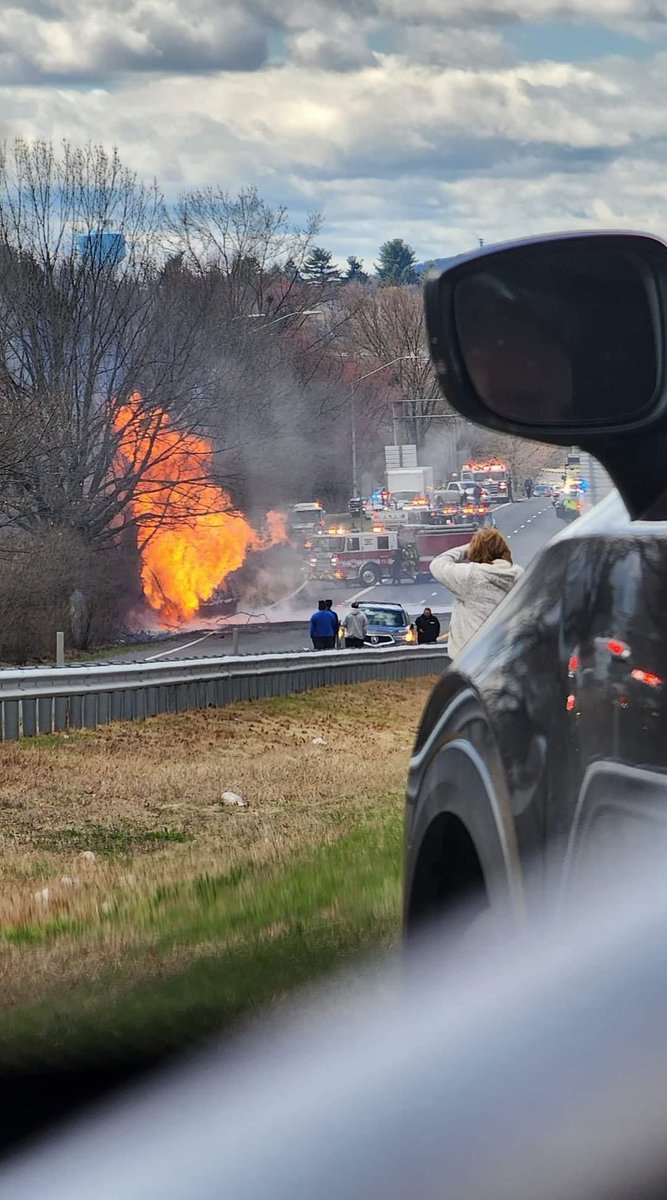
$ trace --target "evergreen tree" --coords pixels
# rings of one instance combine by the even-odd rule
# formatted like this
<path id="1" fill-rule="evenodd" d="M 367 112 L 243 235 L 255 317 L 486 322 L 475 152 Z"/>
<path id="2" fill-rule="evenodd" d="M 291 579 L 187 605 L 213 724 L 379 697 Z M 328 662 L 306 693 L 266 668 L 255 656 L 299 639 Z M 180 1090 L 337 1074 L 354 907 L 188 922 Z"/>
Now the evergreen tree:
<path id="1" fill-rule="evenodd" d="M 340 279 L 340 272 L 333 262 L 331 252 L 321 247 L 314 247 L 305 260 L 302 272 L 303 279 L 307 281 L 322 284 Z"/>
<path id="2" fill-rule="evenodd" d="M 344 277 L 345 281 L 349 282 L 366 283 L 368 280 L 368 275 L 364 270 L 362 261 L 356 255 L 349 255 L 346 260 L 348 265 Z"/>
<path id="3" fill-rule="evenodd" d="M 402 238 L 395 238 L 384 243 L 379 249 L 379 260 L 375 267 L 381 284 L 385 286 L 393 286 L 401 284 L 413 284 L 417 282 L 417 276 L 415 271 L 416 257 L 414 250 Z"/>

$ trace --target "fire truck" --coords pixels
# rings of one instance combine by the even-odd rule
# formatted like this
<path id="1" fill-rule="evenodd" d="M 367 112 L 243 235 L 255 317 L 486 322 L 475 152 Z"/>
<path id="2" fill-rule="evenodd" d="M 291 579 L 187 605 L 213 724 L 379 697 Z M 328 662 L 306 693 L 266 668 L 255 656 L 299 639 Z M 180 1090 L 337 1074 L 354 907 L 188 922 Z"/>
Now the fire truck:
<path id="1" fill-rule="evenodd" d="M 404 525 L 399 529 L 375 529 L 371 532 L 340 532 L 333 534 L 319 534 L 314 537 L 304 568 L 306 578 L 325 580 L 350 580 L 370 586 L 391 577 L 395 553 L 399 546 L 404 551 L 403 575 L 412 575 L 416 581 L 429 573 L 430 564 L 435 557 L 449 549 L 467 544 L 477 529 L 477 524 L 440 526 Z"/>
<path id="2" fill-rule="evenodd" d="M 502 461 L 493 459 L 482 461 L 472 461 L 463 465 L 460 472 L 460 481 L 465 484 L 477 484 L 488 492 L 492 502 L 497 503 L 504 500 L 513 501 L 511 473 L 507 464 Z"/>

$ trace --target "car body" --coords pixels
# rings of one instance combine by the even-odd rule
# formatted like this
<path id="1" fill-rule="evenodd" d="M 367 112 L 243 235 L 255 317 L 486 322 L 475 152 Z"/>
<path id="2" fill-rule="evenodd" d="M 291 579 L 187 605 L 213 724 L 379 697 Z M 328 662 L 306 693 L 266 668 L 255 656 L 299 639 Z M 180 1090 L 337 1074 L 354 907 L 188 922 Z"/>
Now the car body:
<path id="1" fill-rule="evenodd" d="M 404 607 L 398 603 L 378 601 L 360 601 L 358 607 L 366 613 L 368 624 L 368 629 L 365 642 L 368 646 L 379 648 L 397 645 L 410 645 L 416 643 L 416 635 L 414 625 Z M 345 617 L 342 617 L 340 637 L 344 639 Z"/>
<path id="2" fill-rule="evenodd" d="M 568 522 L 575 520 L 581 515 L 584 507 L 583 493 L 570 489 L 564 489 L 559 494 L 554 503 L 555 515 L 561 520 Z"/>
<path id="3" fill-rule="evenodd" d="M 466 481 L 450 481 L 443 487 L 438 489 L 438 494 L 442 496 L 445 502 L 459 501 L 463 498 L 474 500 L 475 487 L 479 487 L 480 491 L 480 499 L 488 504 L 490 497 L 490 492 L 486 487 L 476 484 L 474 480 Z"/>
<path id="4" fill-rule="evenodd" d="M 533 496 L 537 498 L 542 497 L 551 498 L 553 494 L 553 486 L 547 483 L 536 483 L 533 488 Z"/>
<path id="5" fill-rule="evenodd" d="M 421 722 L 409 771 L 406 813 L 405 920 L 408 932 L 473 893 L 483 908 L 502 905 L 513 920 L 521 915 L 527 876 L 560 893 L 572 887 L 593 856 L 609 856 L 621 871 L 634 842 L 642 845 L 667 819 L 667 640 L 663 615 L 667 609 L 667 501 L 664 466 L 667 461 L 667 376 L 663 371 L 667 341 L 667 303 L 667 246 L 647 238 L 613 235 L 569 236 L 521 244 L 457 263 L 448 278 L 427 285 L 427 325 L 443 361 L 433 357 L 454 408 L 494 429 L 566 445 L 577 437 L 611 474 L 619 490 L 592 508 L 584 491 L 582 513 L 538 555 L 521 580 L 446 671 L 431 696 Z M 581 377 L 582 415 L 574 408 L 572 422 L 549 421 L 553 399 L 549 372 L 543 369 L 531 400 L 530 420 L 508 404 L 506 412 L 491 408 L 481 387 L 499 371 L 481 377 L 480 391 L 464 371 L 459 349 L 444 349 L 442 332 L 456 280 L 503 280 L 504 270 L 512 283 L 502 295 L 514 321 L 529 321 L 543 298 L 573 324 L 588 319 L 578 307 L 582 277 L 594 296 L 599 341 L 609 335 L 609 349 Z M 655 363 L 647 368 L 645 404 L 638 424 L 631 409 L 621 418 L 627 392 L 619 387 L 617 410 L 601 385 L 599 411 L 595 406 L 593 369 L 604 372 L 616 349 L 624 293 L 615 297 L 606 277 L 620 265 L 630 273 L 645 256 L 646 268 L 627 307 L 628 324 L 635 319 L 644 286 L 665 296 L 664 309 L 647 302 L 638 337 L 653 336 Z M 489 323 L 489 355 L 502 344 L 493 324 L 506 316 L 496 308 Z M 538 299 L 526 309 L 516 277 L 529 279 Z M 565 277 L 571 261 L 576 286 L 552 294 L 553 278 Z M 581 254 L 591 270 L 590 281 L 582 275 Z M 543 269 L 540 256 L 555 264 L 555 271 Z M 498 368 L 515 369 L 506 358 Z M 586 356 L 585 337 L 578 348 Z"/>

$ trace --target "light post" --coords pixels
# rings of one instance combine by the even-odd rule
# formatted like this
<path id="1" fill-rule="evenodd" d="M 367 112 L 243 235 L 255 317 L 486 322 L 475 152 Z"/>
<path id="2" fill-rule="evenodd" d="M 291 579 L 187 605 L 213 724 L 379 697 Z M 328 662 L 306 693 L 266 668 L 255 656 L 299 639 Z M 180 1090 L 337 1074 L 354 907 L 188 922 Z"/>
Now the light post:
<path id="1" fill-rule="evenodd" d="M 361 382 L 375 374 L 401 362 L 414 360 L 418 357 L 415 353 L 401 356 L 389 361 L 351 381 L 351 419 L 352 441 L 352 498 L 358 498 L 357 456 L 356 415 L 356 389 Z"/>

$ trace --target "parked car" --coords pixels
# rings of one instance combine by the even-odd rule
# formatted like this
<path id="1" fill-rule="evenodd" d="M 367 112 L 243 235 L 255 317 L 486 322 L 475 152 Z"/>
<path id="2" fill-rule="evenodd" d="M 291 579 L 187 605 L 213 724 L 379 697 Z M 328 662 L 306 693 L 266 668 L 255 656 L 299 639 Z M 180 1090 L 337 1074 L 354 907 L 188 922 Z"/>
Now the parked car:
<path id="1" fill-rule="evenodd" d="M 521 912 L 527 871 L 567 890 L 592 854 L 611 853 L 623 868 L 632 842 L 647 838 L 667 817 L 667 638 L 663 619 L 667 606 L 667 326 L 667 246 L 654 238 L 637 235 L 575 234 L 482 249 L 455 262 L 426 284 L 427 327 L 434 364 L 449 401 L 461 414 L 492 430 L 590 451 L 606 468 L 619 490 L 559 533 L 527 570 L 525 576 L 438 681 L 423 715 L 409 771 L 405 883 L 405 920 L 408 931 L 472 893 L 480 910 L 502 906 L 513 916 Z"/>
<path id="2" fill-rule="evenodd" d="M 553 492 L 552 485 L 543 483 L 538 483 L 534 485 L 533 492 L 533 497 L 540 498 L 540 497 L 551 498 Z"/>
<path id="3" fill-rule="evenodd" d="M 360 601 L 358 607 L 366 613 L 368 628 L 365 644 L 375 648 L 416 643 L 415 628 L 406 610 L 398 603 L 372 601 Z M 344 638 L 345 617 L 341 623 L 341 637 Z"/>

